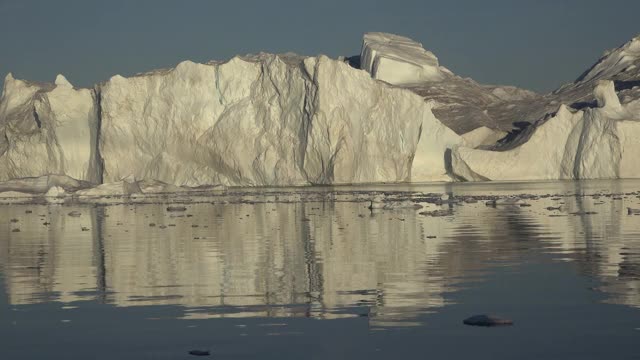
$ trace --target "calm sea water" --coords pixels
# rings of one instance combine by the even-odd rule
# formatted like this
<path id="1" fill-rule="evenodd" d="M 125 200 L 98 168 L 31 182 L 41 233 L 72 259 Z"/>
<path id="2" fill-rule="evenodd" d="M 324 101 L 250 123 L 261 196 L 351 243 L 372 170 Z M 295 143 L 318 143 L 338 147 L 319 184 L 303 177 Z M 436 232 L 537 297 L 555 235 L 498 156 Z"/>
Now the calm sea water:
<path id="1" fill-rule="evenodd" d="M 191 196 L 126 204 L 0 205 L 0 359 L 196 359 L 187 352 L 196 349 L 209 350 L 213 359 L 599 359 L 640 359 L 640 216 L 628 215 L 627 207 L 640 208 L 640 181 L 596 181 L 588 182 L 499 183 L 233 190 L 215 197 Z M 478 328 L 461 324 L 467 316 L 488 313 L 514 320 L 512 327 Z M 376 195 L 387 200 L 411 199 L 425 206 L 421 209 L 368 210 L 369 200 Z M 525 194 L 527 206 L 486 206 L 484 201 L 489 195 Z M 469 202 L 432 204 L 443 193 Z M 186 212 L 167 212 L 168 202 L 185 204 Z M 447 216 L 431 217 L 419 213 L 437 209 L 451 211 Z"/>

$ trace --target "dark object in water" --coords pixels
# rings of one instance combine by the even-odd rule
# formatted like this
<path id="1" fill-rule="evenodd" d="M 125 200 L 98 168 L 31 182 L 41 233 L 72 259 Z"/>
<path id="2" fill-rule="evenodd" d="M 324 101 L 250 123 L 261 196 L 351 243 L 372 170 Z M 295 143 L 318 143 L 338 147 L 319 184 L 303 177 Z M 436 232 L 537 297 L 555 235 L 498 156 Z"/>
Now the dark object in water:
<path id="1" fill-rule="evenodd" d="M 640 214 L 640 209 L 634 209 L 629 207 L 627 208 L 628 210 L 628 215 L 631 215 Z"/>
<path id="2" fill-rule="evenodd" d="M 192 350 L 188 352 L 190 355 L 199 356 L 209 356 L 210 354 L 211 353 L 207 350 Z"/>
<path id="3" fill-rule="evenodd" d="M 424 211 L 419 213 L 419 214 L 424 216 L 439 217 L 443 217 L 453 215 L 452 211 L 448 210 L 435 210 L 431 211 Z"/>
<path id="4" fill-rule="evenodd" d="M 179 212 L 186 211 L 187 209 L 186 207 L 182 206 L 170 206 L 165 209 L 169 212 Z"/>
<path id="5" fill-rule="evenodd" d="M 73 217 L 80 217 L 81 215 L 82 214 L 78 211 L 72 211 L 68 213 L 68 216 Z"/>
<path id="6" fill-rule="evenodd" d="M 464 320 L 462 324 L 473 326 L 493 327 L 494 326 L 509 326 L 513 325 L 513 320 L 503 319 L 489 315 L 475 315 Z"/>

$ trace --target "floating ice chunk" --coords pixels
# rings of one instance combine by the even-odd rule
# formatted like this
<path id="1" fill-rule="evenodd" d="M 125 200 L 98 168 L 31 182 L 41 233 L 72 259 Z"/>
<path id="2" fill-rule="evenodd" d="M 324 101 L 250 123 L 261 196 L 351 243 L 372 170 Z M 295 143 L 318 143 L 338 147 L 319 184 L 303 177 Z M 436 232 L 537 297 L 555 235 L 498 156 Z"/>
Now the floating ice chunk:
<path id="1" fill-rule="evenodd" d="M 9 181 L 0 182 L 0 191 L 17 191 L 38 194 L 44 194 L 52 188 L 57 186 L 67 192 L 73 192 L 77 190 L 90 187 L 89 182 L 79 181 L 64 175 L 48 175 L 44 176 L 24 178 L 8 180 Z"/>
<path id="2" fill-rule="evenodd" d="M 25 198 L 32 198 L 33 194 L 15 191 L 2 191 L 4 192 L 0 192 L 0 198 L 6 199 Z"/>
<path id="3" fill-rule="evenodd" d="M 130 196 L 136 194 L 142 194 L 141 190 L 136 181 L 132 181 L 122 180 L 120 181 L 102 184 L 93 188 L 84 190 L 77 191 L 76 195 L 83 197 L 91 197 L 114 196 Z"/>
<path id="4" fill-rule="evenodd" d="M 56 186 L 54 186 L 50 188 L 45 195 L 45 197 L 61 197 L 65 196 L 66 192 L 65 191 L 62 187 Z"/>

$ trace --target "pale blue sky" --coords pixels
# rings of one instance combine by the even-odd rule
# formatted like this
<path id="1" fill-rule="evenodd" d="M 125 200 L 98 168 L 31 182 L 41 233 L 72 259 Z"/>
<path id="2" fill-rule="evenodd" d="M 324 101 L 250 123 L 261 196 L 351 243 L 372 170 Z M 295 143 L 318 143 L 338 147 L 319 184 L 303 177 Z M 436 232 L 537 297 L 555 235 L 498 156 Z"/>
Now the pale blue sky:
<path id="1" fill-rule="evenodd" d="M 413 37 L 437 55 L 443 65 L 462 76 L 469 76 L 482 83 L 515 85 L 539 91 L 549 91 L 563 83 L 572 80 L 599 58 L 604 50 L 619 46 L 640 32 L 640 0 L 542 0 L 532 1 L 510 0 L 445 0 L 437 1 L 417 0 L 369 1 L 327 0 L 310 1 L 276 0 L 251 1 L 159 0 L 119 0 L 103 1 L 81 0 L 0 0 L 0 74 L 13 72 L 16 77 L 40 81 L 53 81 L 57 73 L 63 73 L 76 86 L 88 86 L 117 74 L 126 75 L 174 65 L 185 58 L 201 62 L 213 59 L 226 59 L 240 53 L 293 51 L 305 55 L 326 54 L 332 56 L 357 54 L 360 50 L 362 33 L 369 31 L 385 31 Z"/>

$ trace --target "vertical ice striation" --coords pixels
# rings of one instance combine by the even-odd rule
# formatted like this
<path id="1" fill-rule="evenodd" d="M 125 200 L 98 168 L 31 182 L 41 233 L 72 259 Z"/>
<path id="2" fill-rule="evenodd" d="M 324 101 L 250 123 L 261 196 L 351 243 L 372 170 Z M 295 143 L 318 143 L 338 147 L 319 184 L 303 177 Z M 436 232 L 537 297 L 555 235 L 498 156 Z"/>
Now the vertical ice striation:
<path id="1" fill-rule="evenodd" d="M 640 147 L 640 105 L 636 66 L 640 57 L 638 37 L 604 57 L 576 82 L 543 97 L 510 87 L 481 85 L 458 77 L 439 65 L 437 58 L 412 39 L 386 33 L 368 33 L 364 35 L 360 70 L 326 56 L 306 57 L 290 54 L 260 54 L 235 57 L 225 62 L 195 63 L 187 60 L 170 69 L 158 70 L 127 78 L 117 75 L 91 89 L 77 89 L 61 74 L 50 84 L 31 83 L 7 76 L 0 102 L 0 181 L 30 177 L 35 179 L 28 184 L 70 178 L 91 182 L 116 184 L 101 191 L 144 180 L 168 187 L 205 185 L 274 186 L 465 180 L 523 180 L 640 177 L 640 165 L 637 160 Z M 512 122 L 533 118 L 533 125 L 508 134 L 497 130 L 506 119 Z M 458 136 L 445 123 L 465 135 Z M 14 189 L 20 182 L 3 185 Z M 501 121 L 491 120 L 498 112 Z"/>
<path id="2" fill-rule="evenodd" d="M 55 84 L 40 84 L 14 79 L 10 73 L 6 78 L 2 97 L 0 101 L 0 180 L 53 174 L 69 176 L 79 180 L 84 180 L 96 183 L 100 181 L 99 157 L 94 146 L 97 142 L 95 130 L 98 124 L 98 117 L 95 92 L 88 89 L 76 89 L 61 75 L 57 76 Z"/>
<path id="3" fill-rule="evenodd" d="M 260 54 L 255 56 L 237 57 L 225 63 L 205 64 L 183 62 L 174 69 L 145 74 L 127 79 L 117 76 L 101 86 L 102 125 L 100 151 L 105 160 L 105 181 L 113 181 L 132 174 L 138 179 L 150 178 L 174 184 L 195 186 L 216 183 L 232 185 L 287 185 L 320 184 L 443 180 L 447 179 L 443 155 L 446 148 L 458 143 L 461 139 L 438 121 L 422 98 L 406 90 L 393 88 L 373 80 L 365 73 L 353 69 L 346 64 L 323 56 L 308 58 L 291 55 Z"/>

